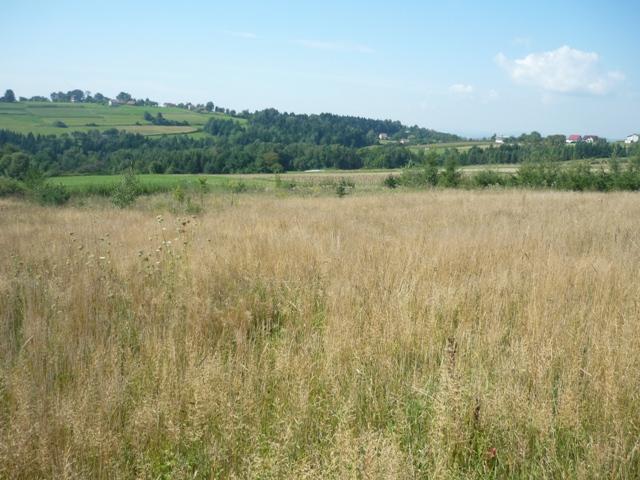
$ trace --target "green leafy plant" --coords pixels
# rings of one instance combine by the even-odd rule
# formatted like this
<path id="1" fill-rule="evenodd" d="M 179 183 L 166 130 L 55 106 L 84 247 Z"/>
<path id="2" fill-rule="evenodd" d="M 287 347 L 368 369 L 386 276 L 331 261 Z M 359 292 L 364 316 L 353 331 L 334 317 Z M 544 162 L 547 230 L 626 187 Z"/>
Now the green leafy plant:
<path id="1" fill-rule="evenodd" d="M 137 176 L 130 168 L 122 177 L 119 184 L 114 188 L 111 198 L 114 205 L 120 208 L 125 208 L 131 206 L 142 193 L 142 187 Z"/>

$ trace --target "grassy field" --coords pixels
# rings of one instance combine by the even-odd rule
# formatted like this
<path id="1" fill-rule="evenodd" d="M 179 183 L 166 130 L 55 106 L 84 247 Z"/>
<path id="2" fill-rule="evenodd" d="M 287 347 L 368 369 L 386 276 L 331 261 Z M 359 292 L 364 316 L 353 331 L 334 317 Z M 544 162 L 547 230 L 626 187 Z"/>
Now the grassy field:
<path id="1" fill-rule="evenodd" d="M 200 175 L 178 174 L 141 174 L 136 176 L 142 185 L 156 191 L 168 191 L 180 185 L 185 186 L 194 186 L 200 178 L 206 178 L 208 186 L 213 189 L 225 187 L 233 182 L 242 181 L 247 185 L 258 186 L 274 182 L 274 175 L 260 177 L 244 175 Z M 122 180 L 122 175 L 86 175 L 84 176 L 66 176 L 50 178 L 48 181 L 55 184 L 61 184 L 68 188 L 72 193 L 79 193 L 97 191 L 117 185 Z"/>
<path id="2" fill-rule="evenodd" d="M 103 130 L 115 128 L 145 135 L 182 134 L 198 132 L 211 116 L 223 118 L 232 118 L 225 115 L 216 113 L 208 114 L 198 113 L 179 108 L 141 107 L 123 105 L 112 107 L 96 104 L 72 103 L 19 102 L 17 103 L 0 103 L 0 129 L 7 129 L 21 133 L 48 134 L 61 134 L 76 131 Z M 144 111 L 154 115 L 161 112 L 167 120 L 187 121 L 190 126 L 162 126 L 149 124 L 143 119 Z M 54 126 L 55 121 L 62 121 L 68 128 L 62 128 Z"/>
<path id="3" fill-rule="evenodd" d="M 195 185 L 198 178 L 206 178 L 209 186 L 214 189 L 219 188 L 223 189 L 236 182 L 241 181 L 253 187 L 271 189 L 275 187 L 276 175 L 272 174 L 230 174 L 222 175 L 196 174 L 192 175 L 184 174 L 141 174 L 137 176 L 143 185 L 147 185 L 158 191 L 169 190 L 179 185 Z M 382 180 L 389 175 L 401 175 L 402 169 L 344 170 L 329 170 L 314 172 L 289 172 L 277 175 L 280 180 L 302 186 L 329 184 L 343 178 L 352 181 L 358 189 L 372 190 L 383 189 Z M 121 175 L 79 175 L 49 178 L 49 182 L 62 184 L 75 193 L 89 192 L 116 185 L 121 180 Z M 488 165 L 470 165 L 461 167 L 460 171 L 467 176 L 483 170 L 489 170 L 505 174 L 513 174 L 517 172 L 520 164 L 492 164 Z M 593 159 L 589 161 L 594 170 L 607 167 L 607 159 Z M 560 164 L 563 169 L 585 161 L 567 161 Z M 626 164 L 623 158 L 622 165 Z"/>
<path id="4" fill-rule="evenodd" d="M 164 196 L 141 198 L 131 210 L 118 210 L 95 198 L 80 207 L 46 208 L 15 200 L 0 200 L 0 405 L 0 479 L 63 478 L 191 479 L 196 478 L 456 478 L 640 478 L 640 283 L 640 204 L 637 193 L 590 194 L 522 191 L 439 191 L 415 193 L 389 192 L 337 198 L 278 197 L 266 194 L 209 194 L 203 213 L 194 217 L 167 213 Z"/>
<path id="5" fill-rule="evenodd" d="M 270 174 L 238 174 L 216 175 L 200 174 L 196 175 L 184 174 L 141 174 L 137 176 L 142 185 L 155 192 L 170 191 L 180 185 L 186 187 L 197 187 L 199 178 L 206 178 L 208 189 L 213 190 L 228 190 L 242 184 L 251 189 L 264 190 L 274 190 L 277 186 L 278 178 L 282 183 L 281 187 L 287 189 L 299 188 L 308 189 L 325 186 L 330 187 L 343 178 L 351 181 L 358 190 L 379 190 L 383 188 L 382 181 L 388 174 L 400 174 L 400 170 L 379 170 L 369 171 L 363 170 L 351 171 L 329 170 L 315 173 L 297 172 L 291 172 L 278 175 Z M 71 193 L 81 194 L 106 193 L 121 181 L 122 175 L 79 175 L 71 176 L 51 177 L 48 181 L 55 184 L 61 184 L 68 188 Z"/>
<path id="6" fill-rule="evenodd" d="M 488 148 L 492 146 L 496 147 L 500 146 L 492 142 L 478 141 L 462 141 L 460 142 L 440 143 L 436 144 L 414 145 L 410 145 L 409 148 L 415 151 L 434 150 L 439 154 L 450 148 L 459 150 L 461 152 L 469 150 L 474 146 L 483 149 Z"/>

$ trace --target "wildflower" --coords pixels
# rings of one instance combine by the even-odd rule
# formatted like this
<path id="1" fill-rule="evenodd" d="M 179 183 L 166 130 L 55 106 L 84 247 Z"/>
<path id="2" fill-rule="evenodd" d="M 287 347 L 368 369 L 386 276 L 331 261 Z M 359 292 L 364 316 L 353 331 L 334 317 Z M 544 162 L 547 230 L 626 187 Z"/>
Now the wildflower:
<path id="1" fill-rule="evenodd" d="M 492 447 L 488 449 L 485 455 L 487 460 L 492 460 L 496 458 L 497 456 L 497 451 L 496 447 Z"/>

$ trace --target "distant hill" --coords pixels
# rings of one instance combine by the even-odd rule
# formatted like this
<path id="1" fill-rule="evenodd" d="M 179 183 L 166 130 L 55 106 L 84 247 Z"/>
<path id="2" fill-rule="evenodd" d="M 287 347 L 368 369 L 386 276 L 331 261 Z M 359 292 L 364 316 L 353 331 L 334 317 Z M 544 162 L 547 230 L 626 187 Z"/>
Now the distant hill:
<path id="1" fill-rule="evenodd" d="M 387 141 L 395 141 L 405 143 L 419 144 L 453 142 L 462 140 L 459 136 L 440 132 L 415 126 L 407 127 L 398 121 L 380 120 L 350 116 L 344 116 L 327 113 L 310 115 L 289 113 L 282 113 L 274 109 L 266 109 L 245 116 L 247 123 L 242 125 L 234 124 L 221 119 L 213 118 L 204 126 L 204 130 L 212 135 L 226 137 L 237 143 L 248 144 L 256 141 L 288 144 L 299 143 L 322 145 L 339 145 L 356 148 L 377 144 L 381 135 Z"/>
<path id="2" fill-rule="evenodd" d="M 252 113 L 244 112 L 235 116 L 222 113 L 174 107 L 121 105 L 111 106 L 95 103 L 49 102 L 22 101 L 10 103 L 0 102 L 0 128 L 24 134 L 57 135 L 74 132 L 105 131 L 113 128 L 124 131 L 149 136 L 172 134 L 202 136 L 206 132 L 216 137 L 222 137 L 229 141 L 245 145 L 257 141 L 287 144 L 296 143 L 323 145 L 331 144 L 357 148 L 377 144 L 381 133 L 387 142 L 407 142 L 413 144 L 440 143 L 460 141 L 460 136 L 414 126 L 406 126 L 398 121 L 380 120 L 351 116 L 344 116 L 327 113 L 311 115 L 278 112 L 273 108 Z M 159 114 L 162 121 L 157 120 Z"/>
<path id="3" fill-rule="evenodd" d="M 132 167 L 141 172 L 162 173 L 246 173 L 317 169 L 396 168 L 422 161 L 423 151 L 414 151 L 408 147 L 429 144 L 447 144 L 462 140 L 458 136 L 414 126 L 405 126 L 400 121 L 381 120 L 325 113 L 310 115 L 278 112 L 274 109 L 240 113 L 219 107 L 213 112 L 210 105 L 184 105 L 159 107 L 156 103 L 146 100 L 144 105 L 132 105 L 133 100 L 115 105 L 82 101 L 60 101 L 58 93 L 54 102 L 28 100 L 19 102 L 7 101 L 0 102 L 0 174 L 21 178 L 32 168 L 51 176 L 73 173 L 87 174 L 116 173 Z"/>
<path id="4" fill-rule="evenodd" d="M 220 113 L 198 112 L 176 107 L 161 107 L 124 105 L 110 106 L 96 103 L 40 102 L 28 102 L 0 103 L 0 128 L 21 133 L 29 133 L 45 135 L 56 135 L 78 131 L 86 132 L 95 130 L 102 131 L 115 128 L 131 133 L 137 133 L 147 136 L 169 134 L 193 134 L 201 131 L 204 125 L 212 118 L 232 121 L 233 117 Z M 145 119 L 145 112 L 157 119 L 158 113 L 171 122 L 182 123 L 186 122 L 187 125 L 158 125 Z"/>

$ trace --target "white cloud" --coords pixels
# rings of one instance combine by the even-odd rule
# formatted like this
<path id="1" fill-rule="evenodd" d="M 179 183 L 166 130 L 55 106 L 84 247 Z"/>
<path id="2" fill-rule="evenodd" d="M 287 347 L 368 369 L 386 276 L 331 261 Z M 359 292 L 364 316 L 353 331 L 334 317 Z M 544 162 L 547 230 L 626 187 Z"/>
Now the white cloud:
<path id="1" fill-rule="evenodd" d="M 464 84 L 454 84 L 449 87 L 449 92 L 460 95 L 472 95 L 475 90 L 475 89 L 472 85 Z"/>
<path id="2" fill-rule="evenodd" d="M 299 40 L 297 43 L 307 48 L 314 49 L 323 50 L 340 51 L 345 52 L 368 53 L 366 54 L 374 53 L 373 49 L 365 45 L 339 42 L 325 41 L 319 41 Z"/>
<path id="3" fill-rule="evenodd" d="M 546 91 L 562 93 L 579 93 L 597 95 L 602 95 L 611 91 L 625 77 L 622 73 L 614 71 L 605 71 L 601 68 L 599 55 L 594 52 L 584 52 L 565 45 L 553 51 L 536 53 L 532 53 L 520 59 L 510 60 L 504 54 L 500 53 L 495 58 L 496 63 L 506 70 L 514 81 L 519 84 L 539 87 Z"/>

